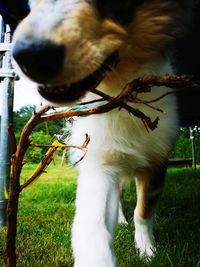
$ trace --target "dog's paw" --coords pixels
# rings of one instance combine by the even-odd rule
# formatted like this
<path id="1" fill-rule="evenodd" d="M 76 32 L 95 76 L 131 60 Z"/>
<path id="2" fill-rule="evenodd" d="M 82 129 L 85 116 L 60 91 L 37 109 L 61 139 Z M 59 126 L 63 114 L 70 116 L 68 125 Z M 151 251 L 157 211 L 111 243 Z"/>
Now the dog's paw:
<path id="1" fill-rule="evenodd" d="M 135 229 L 135 245 L 136 247 L 139 251 L 140 256 L 143 258 L 150 259 L 154 256 L 155 252 L 154 242 L 153 229 L 153 218 L 149 219 L 146 220 L 141 218 L 135 213 L 134 215 Z"/>
<path id="2" fill-rule="evenodd" d="M 96 259 L 91 256 L 91 258 L 83 259 L 76 259 L 75 262 L 74 267 L 114 267 L 116 266 L 114 257 L 104 258 L 100 258 Z"/>
<path id="3" fill-rule="evenodd" d="M 118 217 L 118 224 L 128 224 L 128 223 L 123 212 L 122 207 L 120 202 L 119 206 Z"/>
<path id="4" fill-rule="evenodd" d="M 154 241 L 150 239 L 148 235 L 146 235 L 139 233 L 135 233 L 135 245 L 138 250 L 139 250 L 139 254 L 141 258 L 150 259 L 153 257 L 155 252 Z"/>

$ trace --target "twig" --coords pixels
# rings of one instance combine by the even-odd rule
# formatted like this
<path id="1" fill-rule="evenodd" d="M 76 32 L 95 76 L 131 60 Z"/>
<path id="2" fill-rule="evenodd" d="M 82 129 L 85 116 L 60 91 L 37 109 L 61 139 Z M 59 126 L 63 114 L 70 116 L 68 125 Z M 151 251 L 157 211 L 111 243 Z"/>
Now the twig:
<path id="1" fill-rule="evenodd" d="M 28 148 L 30 143 L 29 136 L 32 131 L 37 124 L 37 119 L 45 112 L 50 109 L 48 107 L 42 107 L 39 111 L 36 115 L 35 113 L 23 129 L 21 136 L 14 155 L 12 155 L 12 173 L 10 179 L 10 186 L 8 203 L 7 208 L 7 239 L 6 246 L 7 262 L 9 267 L 16 267 L 16 242 L 17 224 L 18 204 L 20 191 L 20 176 L 23 165 L 23 161 L 25 153 Z M 12 140 L 15 144 L 15 139 L 13 136 L 14 131 L 10 126 L 9 131 Z"/>
<path id="2" fill-rule="evenodd" d="M 84 153 L 82 157 L 77 161 L 74 163 L 74 167 L 76 165 L 81 161 L 82 161 L 85 156 L 87 152 L 89 141 L 90 143 L 90 138 L 88 134 L 86 132 L 86 138 L 83 144 L 81 149 Z M 78 147 L 73 147 L 75 148 L 76 148 Z M 70 146 L 72 147 L 74 146 Z"/>
<path id="3" fill-rule="evenodd" d="M 57 149 L 57 147 L 53 147 L 48 155 L 45 156 L 41 162 L 41 164 L 40 168 L 38 168 L 36 172 L 33 174 L 31 178 L 27 180 L 24 184 L 20 186 L 20 192 L 27 187 L 33 183 L 37 178 L 38 177 L 44 172 L 44 170 L 49 164 L 52 160 L 53 155 Z"/>
<path id="4" fill-rule="evenodd" d="M 16 138 L 14 132 L 14 130 L 12 124 L 10 124 L 8 129 L 8 133 L 10 138 L 11 154 L 12 155 L 16 152 L 17 148 L 17 143 Z"/>
<path id="5" fill-rule="evenodd" d="M 54 148 L 52 147 L 61 148 L 70 148 L 70 146 L 68 145 L 55 145 L 57 146 L 46 144 L 35 144 L 31 143 L 30 146 L 33 147 L 38 148 L 36 147 L 40 148 L 39 147 Z"/>
<path id="6" fill-rule="evenodd" d="M 180 75 L 181 76 L 173 75 L 157 76 L 149 75 L 144 76 L 144 77 L 136 79 L 125 86 L 118 96 L 112 97 L 96 89 L 90 91 L 102 97 L 100 101 L 98 98 L 97 102 L 105 100 L 109 102 L 105 104 L 95 108 L 91 108 L 82 110 L 72 110 L 59 113 L 56 114 L 44 115 L 39 119 L 39 123 L 46 122 L 44 121 L 59 119 L 69 117 L 78 116 L 82 116 L 95 114 L 99 114 L 111 111 L 112 109 L 121 108 L 125 109 L 133 115 L 138 118 L 142 120 L 146 129 L 154 130 L 157 126 L 160 117 L 156 117 L 153 121 L 141 111 L 127 104 L 127 102 L 138 103 L 139 99 L 137 97 L 138 93 L 142 93 L 149 92 L 153 86 L 163 86 L 175 89 L 174 92 L 178 90 L 181 91 L 182 88 L 195 88 L 200 89 L 200 81 L 194 80 L 192 76 Z M 172 93 L 171 91 L 166 93 L 155 99 L 149 100 L 140 100 L 140 104 L 148 105 L 148 104 L 156 102 L 161 99 Z M 165 112 L 160 109 L 154 108 L 156 107 L 148 106 L 160 112 Z M 93 100 L 92 103 L 96 103 Z"/>

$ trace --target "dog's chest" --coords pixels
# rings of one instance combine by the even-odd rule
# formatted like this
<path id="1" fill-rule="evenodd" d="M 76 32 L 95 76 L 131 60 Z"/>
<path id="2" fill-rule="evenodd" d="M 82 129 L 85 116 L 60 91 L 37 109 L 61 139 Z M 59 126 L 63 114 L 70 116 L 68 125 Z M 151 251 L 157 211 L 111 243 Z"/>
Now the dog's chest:
<path id="1" fill-rule="evenodd" d="M 157 104 L 160 108 L 162 105 L 166 114 L 160 114 L 156 111 L 142 106 L 134 106 L 145 113 L 153 119 L 160 115 L 160 119 L 157 130 L 151 131 L 146 129 L 141 119 L 137 118 L 125 110 L 120 110 L 116 109 L 108 113 L 99 115 L 90 116 L 82 118 L 77 121 L 73 130 L 73 135 L 72 140 L 73 144 L 79 144 L 83 143 L 86 132 L 90 137 L 91 141 L 88 147 L 88 156 L 92 159 L 97 158 L 105 163 L 112 165 L 129 165 L 133 166 L 133 161 L 136 168 L 147 166 L 153 157 L 154 158 L 164 157 L 169 152 L 172 141 L 175 137 L 177 129 L 177 119 L 174 100 L 173 96 L 171 96 Z"/>

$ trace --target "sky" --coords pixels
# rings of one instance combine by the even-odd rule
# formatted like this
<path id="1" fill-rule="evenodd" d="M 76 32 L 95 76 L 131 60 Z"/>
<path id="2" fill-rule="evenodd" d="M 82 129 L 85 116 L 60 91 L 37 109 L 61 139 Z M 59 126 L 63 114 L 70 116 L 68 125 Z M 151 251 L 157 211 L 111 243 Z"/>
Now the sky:
<path id="1" fill-rule="evenodd" d="M 22 78 L 19 81 L 15 82 L 14 93 L 14 109 L 15 111 L 19 109 L 23 106 L 28 105 L 33 105 L 40 106 L 41 102 L 41 98 L 38 96 L 34 83 L 31 82 Z M 0 113 L 1 115 L 2 105 L 2 98 L 3 84 L 1 81 L 0 86 Z"/>

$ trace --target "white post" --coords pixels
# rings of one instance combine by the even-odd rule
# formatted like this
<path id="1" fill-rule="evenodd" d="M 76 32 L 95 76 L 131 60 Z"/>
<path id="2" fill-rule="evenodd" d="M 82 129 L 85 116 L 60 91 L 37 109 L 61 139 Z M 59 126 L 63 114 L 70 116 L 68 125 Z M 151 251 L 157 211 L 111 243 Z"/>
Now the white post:
<path id="1" fill-rule="evenodd" d="M 195 170 L 196 168 L 196 150 L 195 141 L 196 127 L 189 127 L 190 133 L 190 138 L 192 146 L 192 166 Z"/>

